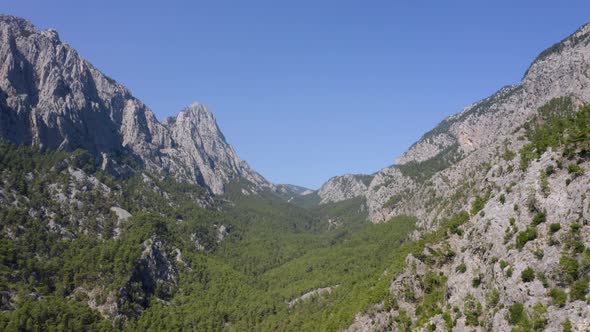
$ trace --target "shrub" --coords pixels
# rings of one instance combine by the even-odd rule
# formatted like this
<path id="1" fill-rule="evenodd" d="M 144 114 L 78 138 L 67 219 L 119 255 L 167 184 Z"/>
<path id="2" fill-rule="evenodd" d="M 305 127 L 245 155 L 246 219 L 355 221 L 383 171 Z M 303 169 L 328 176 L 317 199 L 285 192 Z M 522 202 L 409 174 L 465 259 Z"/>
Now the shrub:
<path id="1" fill-rule="evenodd" d="M 539 154 L 535 150 L 535 146 L 532 144 L 526 144 L 520 151 L 520 168 L 525 171 L 528 167 L 531 161 L 539 157 Z"/>
<path id="2" fill-rule="evenodd" d="M 505 147 L 505 150 L 503 156 L 502 156 L 505 161 L 509 161 L 513 160 L 516 155 L 516 153 L 508 148 L 509 147 Z"/>
<path id="3" fill-rule="evenodd" d="M 525 245 L 528 242 L 533 240 L 537 238 L 537 233 L 536 229 L 531 227 L 527 227 L 527 229 L 523 231 L 518 233 L 516 239 L 516 246 L 518 249 L 522 249 Z"/>
<path id="4" fill-rule="evenodd" d="M 452 331 L 454 325 L 453 322 L 451 315 L 449 312 L 444 312 L 442 315 L 443 320 L 444 318 L 445 324 L 445 325 L 448 331 Z"/>
<path id="5" fill-rule="evenodd" d="M 552 164 L 548 164 L 550 165 L 546 166 L 545 171 L 546 175 L 548 176 L 552 175 L 555 171 L 554 166 Z"/>
<path id="6" fill-rule="evenodd" d="M 586 277 L 573 283 L 570 289 L 570 297 L 572 301 L 579 300 L 583 301 L 585 300 L 585 296 L 587 292 L 589 283 L 589 279 L 590 278 Z"/>
<path id="7" fill-rule="evenodd" d="M 534 281 L 535 277 L 535 272 L 532 268 L 528 267 L 528 268 L 522 271 L 521 276 L 522 281 L 525 282 L 525 283 Z"/>
<path id="8" fill-rule="evenodd" d="M 488 308 L 493 308 L 497 306 L 500 298 L 498 289 L 494 288 L 494 289 L 488 292 L 486 297 L 487 303 Z"/>
<path id="9" fill-rule="evenodd" d="M 564 290 L 556 288 L 554 288 L 550 290 L 549 294 L 552 299 L 552 304 L 556 305 L 560 307 L 564 307 L 567 301 L 567 294 Z"/>
<path id="10" fill-rule="evenodd" d="M 475 215 L 482 210 L 485 206 L 490 196 L 490 192 L 488 192 L 482 197 L 478 195 L 475 199 L 472 205 L 471 212 L 472 215 Z"/>
<path id="11" fill-rule="evenodd" d="M 550 232 L 554 234 L 554 233 L 558 232 L 561 228 L 561 225 L 558 223 L 554 223 L 549 226 Z"/>
<path id="12" fill-rule="evenodd" d="M 550 192 L 550 188 L 548 180 L 548 176 L 545 170 L 541 170 L 540 173 L 540 182 L 541 190 L 545 196 L 546 197 L 548 196 Z"/>
<path id="13" fill-rule="evenodd" d="M 462 263 L 456 267 L 455 271 L 461 273 L 465 273 L 467 269 L 466 265 L 463 263 Z"/>
<path id="14" fill-rule="evenodd" d="M 575 253 L 580 253 L 584 252 L 585 247 L 584 242 L 580 241 L 575 241 L 572 246 Z"/>
<path id="15" fill-rule="evenodd" d="M 548 288 L 549 285 L 548 282 L 546 275 L 542 272 L 537 272 L 537 274 L 536 276 L 539 281 L 541 281 L 542 284 L 544 288 Z"/>
<path id="16" fill-rule="evenodd" d="M 481 285 L 483 278 L 483 274 L 479 273 L 476 277 L 472 279 L 472 286 L 473 288 L 477 288 Z"/>
<path id="17" fill-rule="evenodd" d="M 533 217 L 532 222 L 533 225 L 536 226 L 546 221 L 546 212 L 539 212 Z"/>
<path id="18" fill-rule="evenodd" d="M 469 220 L 469 214 L 465 211 L 461 211 L 455 215 L 447 221 L 448 223 L 450 232 L 456 234 L 460 236 L 463 235 L 463 230 L 459 227 Z"/>
<path id="19" fill-rule="evenodd" d="M 508 308 L 508 316 L 507 318 L 510 324 L 515 325 L 522 322 L 527 320 L 524 305 L 520 303 L 515 303 Z"/>
<path id="20" fill-rule="evenodd" d="M 499 263 L 501 269 L 504 270 L 508 265 L 508 263 L 503 260 L 502 259 Z"/>
<path id="21" fill-rule="evenodd" d="M 578 176 L 584 173 L 584 170 L 579 165 L 575 164 L 571 164 L 569 165 L 568 166 L 568 172 L 569 174 L 573 174 L 574 177 Z"/>
<path id="22" fill-rule="evenodd" d="M 444 277 L 438 275 L 437 273 L 429 272 L 424 276 L 423 283 L 423 287 L 425 294 L 429 294 L 433 292 L 440 287 L 445 283 L 445 281 Z"/>
<path id="23" fill-rule="evenodd" d="M 471 326 L 479 326 L 479 317 L 482 311 L 482 306 L 472 295 L 466 296 L 466 301 L 464 304 L 464 312 L 466 319 L 466 325 Z"/>
<path id="24" fill-rule="evenodd" d="M 499 202 L 502 204 L 504 204 L 506 200 L 505 194 L 501 194 L 499 198 Z"/>
<path id="25" fill-rule="evenodd" d="M 568 284 L 572 283 L 572 282 L 578 278 L 578 274 L 579 266 L 578 261 L 574 258 L 563 255 L 560 260 L 560 273 L 562 277 L 562 280 Z"/>
<path id="26" fill-rule="evenodd" d="M 397 324 L 401 327 L 402 327 L 402 330 L 409 330 L 410 326 L 411 326 L 412 322 L 411 318 L 408 315 L 406 311 L 402 309 L 401 311 L 400 309 L 398 316 L 394 319 Z"/>
<path id="27" fill-rule="evenodd" d="M 532 307 L 533 311 L 530 315 L 530 318 L 533 332 L 534 331 L 544 331 L 547 321 L 547 319 L 545 315 L 547 311 L 546 307 L 541 303 L 537 303 Z"/>
<path id="28" fill-rule="evenodd" d="M 570 229 L 572 233 L 573 234 L 577 234 L 581 227 L 582 226 L 578 223 L 573 223 L 570 225 Z"/>
<path id="29" fill-rule="evenodd" d="M 568 317 L 563 324 L 563 332 L 572 332 L 572 324 Z"/>

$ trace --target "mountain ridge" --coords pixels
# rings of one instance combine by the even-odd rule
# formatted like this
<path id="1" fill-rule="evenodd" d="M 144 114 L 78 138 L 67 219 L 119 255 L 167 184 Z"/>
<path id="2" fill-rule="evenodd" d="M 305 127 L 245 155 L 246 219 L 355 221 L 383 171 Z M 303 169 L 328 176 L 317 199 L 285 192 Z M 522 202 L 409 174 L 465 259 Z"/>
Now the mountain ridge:
<path id="1" fill-rule="evenodd" d="M 39 31 L 29 21 L 3 14 L 0 18 L 0 37 L 2 41 L 0 74 L 5 78 L 0 85 L 0 136 L 18 144 L 32 144 L 42 148 L 71 150 L 82 148 L 103 159 L 115 152 L 132 153 L 149 169 L 161 173 L 168 173 L 180 180 L 203 185 L 216 195 L 223 194 L 225 184 L 233 178 L 241 176 L 261 188 L 272 188 L 272 184 L 250 168 L 248 164 L 239 158 L 232 147 L 227 143 L 212 114 L 202 105 L 195 102 L 183 110 L 172 120 L 158 121 L 154 113 L 123 86 L 105 75 L 84 59 L 70 46 L 61 42 L 57 33 L 52 29 Z"/>
<path id="2" fill-rule="evenodd" d="M 590 24 L 585 24 L 560 42 L 544 51 L 533 61 L 519 85 L 507 85 L 490 96 L 465 107 L 461 112 L 449 116 L 425 134 L 397 159 L 393 165 L 386 167 L 374 174 L 373 180 L 364 193 L 369 209 L 370 220 L 374 222 L 383 222 L 396 215 L 424 210 L 419 206 L 420 194 L 405 202 L 398 202 L 395 207 L 385 204 L 399 195 L 414 196 L 410 194 L 424 189 L 424 181 L 435 179 L 439 181 L 445 170 L 456 164 L 471 168 L 478 164 L 477 158 L 467 158 L 479 150 L 482 155 L 493 146 L 508 138 L 534 114 L 538 108 L 553 98 L 563 96 L 570 96 L 579 104 L 589 103 L 590 94 L 585 88 L 590 82 L 588 77 L 586 64 L 590 56 Z M 432 222 L 439 216 L 432 215 L 424 217 Z M 411 174 L 420 172 L 423 179 L 418 179 Z M 342 193 L 332 192 L 330 197 L 342 196 Z"/>

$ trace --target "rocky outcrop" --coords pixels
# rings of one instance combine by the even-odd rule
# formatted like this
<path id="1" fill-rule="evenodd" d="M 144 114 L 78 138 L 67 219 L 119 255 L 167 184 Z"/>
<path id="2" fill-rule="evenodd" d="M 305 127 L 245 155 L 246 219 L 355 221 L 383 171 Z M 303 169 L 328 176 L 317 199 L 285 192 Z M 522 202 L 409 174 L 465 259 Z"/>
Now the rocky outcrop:
<path id="1" fill-rule="evenodd" d="M 403 329 L 404 319 L 416 324 L 425 314 L 418 309 L 428 296 L 432 302 L 434 283 L 445 294 L 434 304 L 441 308 L 441 313 L 422 321 L 424 326 L 414 326 L 413 330 L 424 330 L 433 324 L 440 331 L 488 330 L 495 331 L 510 331 L 516 323 L 509 323 L 510 307 L 522 304 L 525 316 L 529 323 L 535 321 L 549 331 L 560 331 L 567 318 L 571 323 L 573 331 L 584 331 L 590 323 L 590 308 L 586 303 L 588 263 L 588 250 L 584 248 L 590 243 L 590 216 L 588 190 L 590 177 L 586 172 L 571 174 L 568 165 L 575 164 L 583 170 L 590 169 L 590 161 L 581 162 L 563 157 L 562 151 L 548 151 L 524 171 L 519 170 L 519 159 L 505 160 L 500 156 L 491 159 L 493 166 L 484 172 L 486 180 L 476 186 L 480 193 L 489 192 L 481 210 L 473 213 L 459 229 L 450 232 L 441 240 L 426 247 L 419 257 L 407 256 L 405 269 L 394 277 L 390 287 L 391 295 L 387 307 L 380 303 L 369 313 L 358 315 L 348 331 L 374 331 Z M 573 295 L 576 284 L 586 288 L 578 291 L 582 298 Z M 553 294 L 556 290 L 564 293 L 562 303 Z M 470 210 L 474 200 L 470 200 L 461 209 Z M 526 280 L 523 271 L 531 269 L 531 274 Z M 535 235 L 524 237 L 525 231 Z M 547 169 L 552 171 L 544 178 Z M 447 322 L 442 318 L 448 314 Z"/>
<path id="2" fill-rule="evenodd" d="M 568 97 L 574 107 L 590 103 L 590 26 L 586 25 L 564 40 L 541 54 L 529 68 L 519 86 L 510 86 L 448 118 L 414 145 L 392 166 L 384 169 L 376 174 L 366 194 L 371 217 L 375 221 L 387 220 L 393 216 L 406 214 L 418 217 L 419 230 L 413 237 L 435 230 L 441 237 L 434 242 L 426 244 L 423 251 L 407 257 L 404 269 L 393 277 L 390 286 L 390 295 L 366 313 L 357 315 L 349 331 L 413 330 L 420 331 L 508 331 L 520 328 L 560 331 L 569 326 L 572 331 L 585 331 L 590 323 L 590 309 L 587 304 L 590 231 L 590 221 L 588 191 L 590 162 L 584 144 L 567 153 L 563 147 L 549 148 L 525 166 L 518 153 L 527 143 L 526 124 L 537 116 L 541 107 L 553 98 Z M 439 227 L 461 210 L 465 220 L 442 233 Z M 419 176 L 430 171 L 427 178 Z"/>
<path id="3" fill-rule="evenodd" d="M 512 139 L 519 128 L 534 115 L 539 107 L 556 97 L 570 96 L 577 105 L 590 103 L 590 25 L 585 25 L 570 36 L 542 53 L 532 64 L 525 74 L 520 85 L 506 86 L 491 96 L 467 107 L 461 112 L 445 119 L 436 127 L 425 135 L 396 160 L 396 164 L 385 168 L 376 173 L 364 193 L 367 199 L 370 220 L 374 222 L 385 221 L 396 215 L 405 213 L 416 214 L 428 223 L 452 211 L 455 204 L 447 199 L 456 193 L 457 189 L 478 181 L 478 169 L 485 167 L 489 157 L 504 147 L 505 142 Z M 344 192 L 337 192 L 338 187 L 331 185 L 333 199 L 344 199 L 349 196 Z M 437 201 L 447 207 L 440 209 L 423 203 Z M 397 199 L 396 195 L 404 196 L 393 206 L 387 203 Z M 466 174 L 473 174 L 474 178 L 467 178 Z M 356 190 L 355 195 L 361 194 Z"/>
<path id="4" fill-rule="evenodd" d="M 278 184 L 274 186 L 276 186 L 276 190 L 278 193 L 287 194 L 301 195 L 302 196 L 308 195 L 314 193 L 314 190 L 309 189 L 304 187 L 290 184 Z"/>
<path id="5" fill-rule="evenodd" d="M 436 164 L 437 159 L 447 158 L 449 154 L 458 154 L 457 161 L 436 170 L 432 176 L 431 181 L 420 188 L 418 194 L 408 196 L 405 211 L 420 210 L 421 202 L 429 190 L 434 190 L 439 197 L 452 195 L 454 191 L 453 187 L 460 187 L 466 180 L 464 175 L 481 168 L 498 149 L 502 149 L 507 140 L 513 140 L 516 131 L 537 112 L 538 108 L 554 98 L 568 95 L 578 105 L 590 102 L 590 25 L 585 25 L 570 36 L 542 53 L 532 64 L 525 74 L 520 85 L 504 87 L 492 96 L 467 107 L 462 112 L 447 118 L 404 153 L 393 167 L 399 166 L 416 167 L 425 163 Z M 391 195 L 378 195 L 368 192 L 367 199 L 371 221 L 384 221 L 405 209 L 389 210 L 381 208 Z M 371 187 L 379 187 L 381 177 L 376 175 Z M 377 173 L 391 173 L 391 166 Z M 392 195 L 401 190 L 390 188 Z M 397 183 L 405 181 L 397 178 L 392 184 Z M 426 216 L 429 220 L 437 216 Z"/>
<path id="6" fill-rule="evenodd" d="M 161 123 L 147 106 L 137 99 L 124 87 L 102 73 L 84 59 L 70 46 L 62 42 L 54 30 L 39 31 L 31 23 L 19 18 L 1 15 L 0 23 L 0 137 L 18 144 L 29 144 L 48 149 L 85 149 L 103 160 L 104 168 L 128 175 L 129 171 L 117 166 L 110 156 L 123 153 L 131 155 L 142 162 L 148 170 L 171 175 L 179 180 L 202 185 L 215 194 L 223 193 L 225 184 L 232 179 L 241 177 L 260 187 L 272 187 L 272 185 L 240 159 L 221 133 L 212 114 L 202 105 L 192 104 L 175 117 Z"/>
<path id="7" fill-rule="evenodd" d="M 364 195 L 371 180 L 371 176 L 365 175 L 356 175 L 348 174 L 346 175 L 333 177 L 329 180 L 319 189 L 318 194 L 321 199 L 320 204 L 324 204 L 332 202 L 337 202 L 353 198 Z"/>
<path id="8" fill-rule="evenodd" d="M 302 295 L 288 302 L 289 309 L 290 308 L 292 308 L 301 302 L 310 300 L 314 297 L 318 297 L 322 295 L 329 294 L 330 294 L 340 285 L 338 285 L 331 287 L 327 287 L 315 289 L 305 293 Z"/>
<path id="9" fill-rule="evenodd" d="M 114 291 L 107 292 L 104 285 L 98 285 L 92 289 L 87 289 L 83 287 L 77 287 L 73 293 L 79 297 L 86 297 L 88 305 L 93 309 L 98 311 L 103 317 L 112 319 L 118 316 L 139 316 L 150 304 L 153 300 L 152 295 L 158 301 L 164 302 L 172 296 L 177 286 L 179 275 L 179 269 L 187 266 L 182 259 L 182 255 L 179 249 L 172 248 L 154 235 L 142 244 L 143 250 L 140 258 L 134 265 L 133 271 L 131 276 L 124 286 Z"/>
<path id="10" fill-rule="evenodd" d="M 172 139 L 175 144 L 173 148 L 166 148 L 161 150 L 167 161 L 176 174 L 184 174 L 187 178 L 200 179 L 216 194 L 222 193 L 225 183 L 229 182 L 232 178 L 239 177 L 248 181 L 259 187 L 271 187 L 270 183 L 265 180 L 262 176 L 252 170 L 245 161 L 241 160 L 231 145 L 226 142 L 225 138 L 220 130 L 212 113 L 208 111 L 207 107 L 197 103 L 193 103 L 182 111 L 175 117 L 169 118 L 164 121 L 164 126 L 169 129 Z"/>

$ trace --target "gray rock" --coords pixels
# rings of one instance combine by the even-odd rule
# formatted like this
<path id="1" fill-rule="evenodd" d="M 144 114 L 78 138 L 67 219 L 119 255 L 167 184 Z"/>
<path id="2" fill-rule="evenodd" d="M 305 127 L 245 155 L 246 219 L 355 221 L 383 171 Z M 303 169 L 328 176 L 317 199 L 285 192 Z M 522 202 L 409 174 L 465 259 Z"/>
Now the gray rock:
<path id="1" fill-rule="evenodd" d="M 376 173 L 364 192 L 369 208 L 369 219 L 374 222 L 388 221 L 393 216 L 406 213 L 419 216 L 427 224 L 431 224 L 438 218 L 460 207 L 461 203 L 456 201 L 449 202 L 449 198 L 461 187 L 469 183 L 483 180 L 483 178 L 468 178 L 472 175 L 478 177 L 481 169 L 491 156 L 508 143 L 515 151 L 523 144 L 513 139 L 520 134 L 516 131 L 535 114 L 538 108 L 553 98 L 564 96 L 570 96 L 578 106 L 590 102 L 590 71 L 590 25 L 585 25 L 563 41 L 544 52 L 535 60 L 525 74 L 520 85 L 506 86 L 491 96 L 466 107 L 463 111 L 447 118 L 413 145 L 391 166 L 387 167 Z M 449 156 L 457 157 L 450 165 L 439 170 L 425 183 L 418 183 L 398 170 L 403 166 L 414 165 Z M 331 186 L 330 197 L 344 199 L 350 191 L 346 186 Z M 404 194 L 404 200 L 394 208 L 383 206 L 392 197 L 399 194 Z M 437 201 L 452 205 L 441 211 L 424 202 L 428 203 Z M 361 195 L 360 188 L 353 195 Z"/>
<path id="2" fill-rule="evenodd" d="M 366 175 L 356 175 L 348 174 L 346 175 L 333 177 L 329 180 L 319 189 L 318 194 L 321 199 L 320 204 L 324 204 L 332 202 L 337 202 L 353 198 L 364 195 L 368 187 L 371 177 Z"/>
<path id="3" fill-rule="evenodd" d="M 419 280 L 428 270 L 447 277 L 444 299 L 439 307 L 457 320 L 453 331 L 476 330 L 509 331 L 513 328 L 506 318 L 509 306 L 522 303 L 528 315 L 535 315 L 535 306 L 542 306 L 541 312 L 546 321 L 545 330 L 560 331 L 567 317 L 574 331 L 584 331 L 589 327 L 590 307 L 583 301 L 570 301 L 563 307 L 553 304 L 548 292 L 552 288 L 561 288 L 568 293 L 570 286 L 561 282 L 561 255 L 576 257 L 567 246 L 574 238 L 586 246 L 590 245 L 590 174 L 590 162 L 585 158 L 569 160 L 560 149 L 547 151 L 525 169 L 521 169 L 518 153 L 514 158 L 503 158 L 506 150 L 518 152 L 527 142 L 521 127 L 535 115 L 539 107 L 555 97 L 570 96 L 577 106 L 590 103 L 590 26 L 586 25 L 564 40 L 541 54 L 530 67 L 519 86 L 510 86 L 448 118 L 427 134 L 398 159 L 398 163 L 377 173 L 365 193 L 371 218 L 374 222 L 385 221 L 394 216 L 404 214 L 417 216 L 421 234 L 437 228 L 443 219 L 462 210 L 470 211 L 476 196 L 488 198 L 481 211 L 470 215 L 469 221 L 461 226 L 461 235 L 451 234 L 441 243 L 432 244 L 433 250 L 448 245 L 454 254 L 451 260 L 443 264 L 422 265 L 409 255 L 404 270 L 392 279 L 390 290 L 399 308 L 386 311 L 375 307 L 367 313 L 357 315 L 349 331 L 375 331 L 392 329 L 386 322 L 393 322 L 403 308 L 415 324 L 418 318 L 415 310 L 423 293 Z M 435 172 L 428 180 L 422 182 L 403 174 L 403 166 L 418 165 L 448 153 L 453 146 L 460 155 L 460 159 Z M 482 305 L 479 327 L 468 326 L 464 314 L 464 305 L 469 298 Z M 516 245 L 517 234 L 528 227 L 534 228 L 538 235 L 519 249 Z M 413 329 L 422 330 L 429 324 L 436 326 L 436 330 L 446 330 L 439 317 L 433 316 L 426 324 Z M 535 280 L 525 283 L 520 273 L 530 267 L 535 271 Z M 586 171 L 574 177 L 566 167 L 573 162 Z M 542 210 L 546 213 L 546 221 L 538 225 L 532 223 L 534 216 Z M 383 205 L 389 198 L 400 194 L 403 198 L 392 208 Z M 406 301 L 403 295 L 408 289 L 419 298 L 415 301 Z M 540 176 L 550 165 L 554 170 L 543 183 Z M 561 224 L 561 230 L 553 234 L 548 227 L 553 223 Z M 490 303 L 490 295 L 497 291 L 497 304 Z M 572 223 L 577 223 L 579 228 L 575 234 L 570 231 Z M 456 267 L 465 264 L 465 271 Z M 426 249 L 423 256 L 431 255 Z"/>
<path id="4" fill-rule="evenodd" d="M 191 104 L 176 117 L 160 123 L 150 109 L 135 97 L 124 87 L 102 73 L 88 62 L 80 57 L 74 49 L 61 41 L 54 30 L 39 31 L 31 23 L 16 17 L 0 15 L 0 136 L 18 144 L 29 144 L 50 149 L 85 149 L 104 161 L 101 166 L 119 176 L 129 176 L 129 170 L 118 166 L 107 156 L 112 153 L 122 152 L 134 155 L 151 171 L 170 174 L 178 180 L 202 185 L 215 194 L 223 193 L 225 184 L 233 178 L 244 178 L 260 188 L 272 188 L 272 185 L 240 159 L 221 133 L 212 114 L 201 104 Z"/>

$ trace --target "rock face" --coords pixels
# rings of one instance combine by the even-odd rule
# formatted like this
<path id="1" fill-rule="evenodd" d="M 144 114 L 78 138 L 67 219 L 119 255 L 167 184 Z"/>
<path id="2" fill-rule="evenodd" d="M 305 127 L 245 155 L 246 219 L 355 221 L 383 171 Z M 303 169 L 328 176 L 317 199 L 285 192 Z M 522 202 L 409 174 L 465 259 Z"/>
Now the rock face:
<path id="1" fill-rule="evenodd" d="M 427 286 L 434 276 L 439 276 L 440 286 L 446 296 L 439 303 L 442 308 L 457 308 L 455 314 L 449 312 L 455 322 L 451 330 L 440 314 L 427 319 L 424 326 L 435 325 L 438 331 L 463 331 L 467 330 L 510 331 L 513 327 L 507 320 L 510 306 L 521 303 L 529 320 L 545 321 L 544 331 L 560 331 L 567 318 L 572 323 L 572 331 L 585 331 L 590 324 L 590 309 L 585 299 L 573 298 L 573 286 L 568 276 L 566 261 L 571 260 L 578 269 L 573 271 L 582 280 L 588 276 L 588 255 L 590 250 L 582 251 L 590 242 L 590 215 L 588 189 L 590 177 L 586 172 L 572 175 L 566 165 L 574 163 L 585 170 L 590 169 L 590 161 L 578 163 L 563 157 L 562 151 L 548 151 L 524 171 L 519 170 L 519 159 L 505 160 L 498 156 L 490 161 L 495 165 L 485 172 L 487 180 L 476 186 L 479 192 L 489 191 L 489 198 L 478 213 L 472 214 L 458 231 L 451 233 L 443 240 L 430 245 L 419 255 L 407 257 L 405 270 L 395 276 L 390 286 L 391 296 L 396 302 L 387 309 L 379 305 L 369 314 L 358 315 L 348 331 L 375 331 L 403 329 L 401 317 L 406 316 L 415 323 L 422 314 L 418 309 L 422 300 L 434 293 Z M 550 294 L 555 288 L 570 294 L 569 302 L 557 303 Z M 544 181 L 540 180 L 540 174 L 547 169 L 555 170 Z M 524 280 L 523 271 L 530 268 L 533 272 L 532 280 Z M 531 230 L 536 234 L 524 242 L 521 235 Z M 469 311 L 476 313 L 468 322 Z M 468 303 L 474 303 L 477 309 L 469 308 Z M 464 210 L 469 210 L 470 204 L 466 204 Z"/>
<path id="2" fill-rule="evenodd" d="M 536 113 L 538 108 L 554 98 L 569 95 L 577 104 L 590 103 L 590 25 L 585 25 L 570 36 L 542 53 L 532 64 L 525 74 L 520 85 L 506 86 L 491 96 L 467 107 L 461 112 L 447 118 L 413 145 L 391 166 L 385 168 L 375 174 L 371 182 L 364 191 L 369 209 L 369 218 L 374 222 L 385 221 L 396 215 L 404 213 L 416 214 L 431 222 L 440 215 L 441 210 L 433 215 L 431 206 L 425 206 L 424 202 L 451 196 L 456 190 L 470 180 L 474 181 L 478 178 L 467 179 L 466 175 L 479 169 L 496 150 L 502 148 L 504 142 L 513 138 L 517 130 Z M 349 188 L 327 184 L 332 189 L 330 195 L 332 201 L 349 198 Z M 404 199 L 394 206 L 385 204 L 397 195 L 403 195 Z M 415 176 L 416 172 L 426 177 L 421 179 Z M 452 203 L 445 211 L 452 211 Z M 355 195 L 361 194 L 358 190 Z M 343 192 L 337 192 L 341 188 Z"/>
<path id="3" fill-rule="evenodd" d="M 371 176 L 363 175 L 356 175 L 348 174 L 346 175 L 333 177 L 329 180 L 319 189 L 318 194 L 321 199 L 320 204 L 324 204 L 328 203 L 341 201 L 361 196 L 365 193 L 371 180 Z"/>
<path id="4" fill-rule="evenodd" d="M 590 25 L 585 25 L 569 37 L 540 54 L 524 75 L 521 85 L 505 87 L 492 96 L 468 107 L 460 113 L 447 118 L 415 144 L 391 166 L 377 172 L 365 193 L 373 222 L 385 221 L 396 215 L 415 215 L 420 228 L 415 236 L 438 229 L 451 216 L 460 212 L 464 219 L 431 243 L 427 244 L 422 252 L 407 256 L 404 270 L 395 275 L 390 285 L 390 296 L 366 313 L 358 315 L 348 331 L 414 330 L 419 331 L 511 331 L 530 323 L 536 329 L 561 332 L 566 324 L 574 331 L 586 331 L 590 325 L 590 308 L 587 303 L 590 244 L 589 176 L 590 164 L 585 147 L 578 145 L 575 153 L 567 152 L 561 144 L 544 152 L 525 165 L 519 153 L 527 143 L 526 124 L 537 116 L 543 105 L 555 98 L 567 97 L 575 108 L 590 103 Z M 514 312 L 523 312 L 519 318 Z"/>
<path id="5" fill-rule="evenodd" d="M 174 169 L 174 173 L 184 174 L 188 178 L 198 179 L 209 187 L 216 194 L 222 193 L 224 185 L 236 175 L 261 187 L 268 187 L 272 186 L 262 176 L 252 170 L 247 163 L 240 159 L 232 146 L 227 143 L 217 124 L 213 115 L 205 106 L 194 102 L 175 117 L 169 118 L 164 121 L 164 126 L 168 128 L 175 146 L 169 149 L 163 149 L 162 153 L 168 156 L 170 163 L 170 169 Z M 177 160 L 181 161 L 178 163 L 172 163 Z"/>
<path id="6" fill-rule="evenodd" d="M 19 18 L 1 15 L 0 23 L 0 137 L 18 144 L 27 144 L 49 149 L 85 149 L 103 160 L 103 165 L 109 165 L 109 156 L 124 153 L 129 154 L 140 160 L 148 170 L 171 175 L 179 180 L 201 184 L 215 194 L 223 193 L 225 183 L 236 177 L 241 177 L 261 187 L 273 186 L 240 159 L 221 133 L 212 114 L 202 105 L 192 104 L 177 116 L 160 123 L 150 109 L 135 97 L 124 87 L 102 73 L 85 60 L 70 46 L 61 42 L 57 33 L 53 30 L 38 31 L 31 23 Z"/>
<path id="7" fill-rule="evenodd" d="M 303 196 L 308 195 L 314 193 L 314 190 L 309 189 L 304 187 L 290 184 L 277 184 L 276 187 L 277 191 L 281 193 L 287 194 L 291 193 L 297 195 L 301 195 Z"/>

